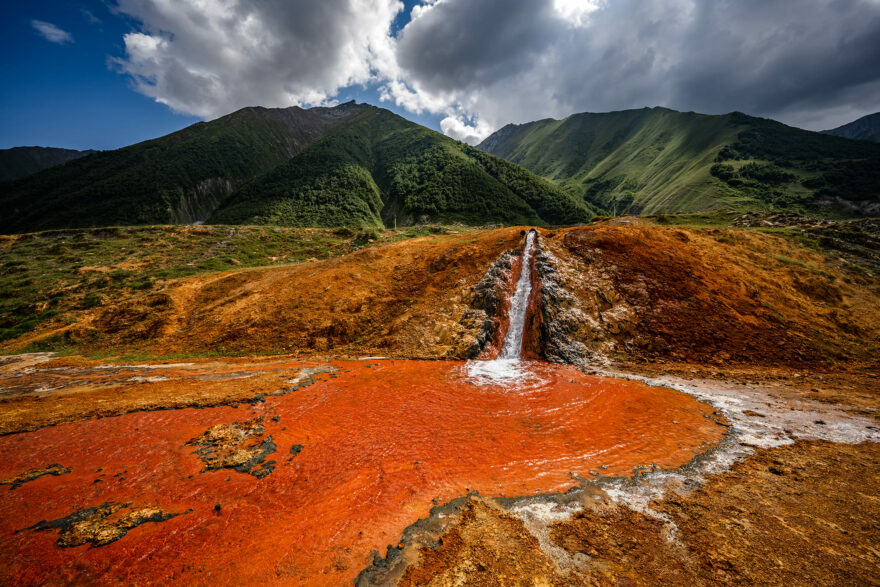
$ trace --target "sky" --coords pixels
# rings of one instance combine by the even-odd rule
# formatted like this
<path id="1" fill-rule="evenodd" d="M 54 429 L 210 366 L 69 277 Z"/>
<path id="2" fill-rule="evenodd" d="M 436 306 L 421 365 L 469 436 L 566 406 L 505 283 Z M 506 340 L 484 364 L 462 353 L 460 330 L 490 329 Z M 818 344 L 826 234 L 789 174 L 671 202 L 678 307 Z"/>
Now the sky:
<path id="1" fill-rule="evenodd" d="M 381 106 L 458 139 L 474 144 L 504 125 L 588 111 L 598 112 L 655 106 L 714 114 L 740 111 L 812 130 L 832 128 L 880 110 L 880 0 L 406 0 L 32 0 L 26 3 L 6 3 L 0 27 L 0 148 L 24 145 L 111 149 L 167 134 L 200 120 L 210 120 L 249 105 L 273 107 L 332 105 L 353 99 Z"/>

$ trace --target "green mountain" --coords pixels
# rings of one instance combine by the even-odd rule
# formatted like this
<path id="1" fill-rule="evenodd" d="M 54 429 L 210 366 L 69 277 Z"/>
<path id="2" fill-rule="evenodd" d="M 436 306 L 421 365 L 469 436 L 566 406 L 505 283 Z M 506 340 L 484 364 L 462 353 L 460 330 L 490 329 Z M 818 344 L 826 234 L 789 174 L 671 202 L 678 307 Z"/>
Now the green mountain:
<path id="1" fill-rule="evenodd" d="M 22 178 L 47 168 L 62 164 L 95 152 L 91 150 L 82 151 L 69 149 L 33 146 L 35 147 L 16 147 L 8 149 L 0 149 L 0 181 L 9 181 Z"/>
<path id="2" fill-rule="evenodd" d="M 695 212 L 722 208 L 745 209 L 780 209 L 835 215 L 880 214 L 880 146 L 793 128 L 775 121 L 734 113 L 718 116 L 678 112 L 660 107 L 599 114 L 587 113 L 573 115 L 561 120 L 547 119 L 520 125 L 507 125 L 483 141 L 478 148 L 518 164 L 555 182 L 570 194 L 608 213 Z"/>
<path id="3" fill-rule="evenodd" d="M 100 152 L 59 167 L 51 168 L 24 179 L 0 185 L 0 203 L 7 212 L 0 220 L 0 232 L 16 232 L 55 228 L 172 223 L 191 223 L 205 220 L 229 194 L 245 182 L 287 160 L 330 129 L 357 114 L 361 108 L 350 103 L 335 108 L 289 109 L 246 108 L 213 121 L 198 123 L 172 134 L 117 150 Z"/>
<path id="4" fill-rule="evenodd" d="M 823 134 L 828 134 L 853 139 L 880 142 L 880 112 L 878 112 L 858 119 L 852 122 L 831 130 L 822 131 Z"/>
<path id="5" fill-rule="evenodd" d="M 101 152 L 18 181 L 0 184 L 0 205 L 9 212 L 0 219 L 0 233 L 56 228 L 173 223 L 277 224 L 287 226 L 376 226 L 425 222 L 564 224 L 590 221 L 595 208 L 527 170 L 408 121 L 383 109 L 351 102 L 333 108 L 287 109 L 247 108 L 211 122 L 197 124 L 167 136 L 114 151 Z"/>
<path id="6" fill-rule="evenodd" d="M 273 171 L 255 179 L 230 196 L 210 219 L 212 223 L 275 224 L 291 226 L 326 226 L 349 225 L 376 226 L 422 222 L 461 222 L 471 224 L 494 222 L 525 224 L 562 224 L 586 222 L 594 216 L 594 210 L 554 185 L 517 166 L 406 120 L 384 109 L 364 105 L 358 116 L 323 137 Z"/>

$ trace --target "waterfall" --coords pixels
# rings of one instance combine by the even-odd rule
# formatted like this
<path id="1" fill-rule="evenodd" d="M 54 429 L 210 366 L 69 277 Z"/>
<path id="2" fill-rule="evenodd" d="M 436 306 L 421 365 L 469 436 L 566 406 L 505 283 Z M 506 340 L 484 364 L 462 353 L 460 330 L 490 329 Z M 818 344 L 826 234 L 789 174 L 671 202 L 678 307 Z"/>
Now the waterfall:
<path id="1" fill-rule="evenodd" d="M 531 258 L 534 252 L 536 232 L 530 231 L 527 235 L 524 250 L 522 256 L 522 269 L 511 303 L 509 314 L 509 326 L 499 358 L 503 360 L 508 359 L 520 360 L 521 350 L 524 332 L 526 316 L 532 286 L 531 279 Z"/>
<path id="2" fill-rule="evenodd" d="M 480 384 L 493 384 L 518 383 L 530 378 L 530 374 L 522 366 L 521 357 L 527 311 L 532 288 L 531 277 L 531 259 L 534 253 L 536 232 L 532 230 L 528 232 L 523 252 L 521 273 L 511 300 L 509 315 L 509 326 L 498 359 L 486 361 L 470 361 L 467 365 L 468 376 L 474 382 Z"/>

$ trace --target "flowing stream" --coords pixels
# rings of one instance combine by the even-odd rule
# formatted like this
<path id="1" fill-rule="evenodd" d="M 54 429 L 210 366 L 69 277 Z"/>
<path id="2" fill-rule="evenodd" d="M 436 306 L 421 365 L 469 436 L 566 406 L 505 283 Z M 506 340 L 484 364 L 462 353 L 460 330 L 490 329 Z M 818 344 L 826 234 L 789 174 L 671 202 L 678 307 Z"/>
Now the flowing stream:
<path id="1" fill-rule="evenodd" d="M 536 232 L 532 230 L 528 232 L 522 256 L 522 268 L 511 303 L 509 314 L 509 327 L 498 359 L 483 361 L 472 361 L 467 364 L 468 375 L 473 382 L 481 384 L 502 384 L 521 383 L 536 376 L 525 369 L 521 359 L 522 348 L 527 311 L 532 288 L 531 275 L 531 259 L 534 253 Z"/>

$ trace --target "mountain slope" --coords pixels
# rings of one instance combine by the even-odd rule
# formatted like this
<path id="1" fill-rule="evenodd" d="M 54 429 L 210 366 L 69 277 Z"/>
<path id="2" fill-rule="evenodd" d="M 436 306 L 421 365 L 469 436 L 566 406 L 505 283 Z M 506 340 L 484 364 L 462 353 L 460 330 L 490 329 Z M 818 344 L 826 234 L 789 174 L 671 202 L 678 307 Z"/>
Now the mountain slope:
<path id="1" fill-rule="evenodd" d="M 334 108 L 314 108 L 306 110 L 296 107 L 282 109 L 246 108 L 213 121 L 198 123 L 172 134 L 117 150 L 100 152 L 63 166 L 49 169 L 18 181 L 0 185 L 0 204 L 9 212 L 0 219 L 0 232 L 30 231 L 49 228 L 85 227 L 119 224 L 189 223 L 203 220 L 239 185 L 287 160 L 330 129 L 357 114 L 362 107 L 351 102 Z"/>
<path id="2" fill-rule="evenodd" d="M 96 152 L 92 150 L 81 151 L 69 149 L 33 146 L 35 147 L 15 147 L 8 149 L 0 149 L 0 181 L 9 181 L 22 178 L 47 168 L 63 164 L 67 162 Z"/>
<path id="3" fill-rule="evenodd" d="M 586 222 L 594 216 L 593 209 L 526 170 L 408 121 L 383 109 L 367 106 L 352 120 L 328 133 L 285 164 L 245 185 L 225 202 L 209 220 L 214 223 L 265 223 L 296 226 L 316 226 L 406 224 L 422 221 L 480 224 L 491 222 L 526 224 L 564 224 Z"/>
<path id="4" fill-rule="evenodd" d="M 774 121 L 735 113 L 719 116 L 677 112 L 660 107 L 599 114 L 576 114 L 562 120 L 547 119 L 526 124 L 505 126 L 482 142 L 478 148 L 513 161 L 542 176 L 554 180 L 571 194 L 610 213 L 694 212 L 722 208 L 788 209 L 836 214 L 880 213 L 880 147 L 789 127 Z"/>
<path id="5" fill-rule="evenodd" d="M 880 112 L 857 119 L 857 120 L 834 129 L 822 131 L 822 133 L 832 135 L 853 139 L 880 142 Z"/>
<path id="6" fill-rule="evenodd" d="M 406 120 L 383 109 L 353 102 L 332 108 L 288 109 L 247 108 L 209 123 L 199 123 L 171 135 L 115 151 L 98 153 L 60 168 L 51 169 L 19 181 L 0 185 L 0 205 L 12 212 L 0 219 L 0 232 L 16 232 L 55 228 L 168 223 L 276 224 L 290 226 L 378 226 L 422 222 L 565 224 L 588 222 L 594 215 L 595 208 L 526 170 Z"/>

